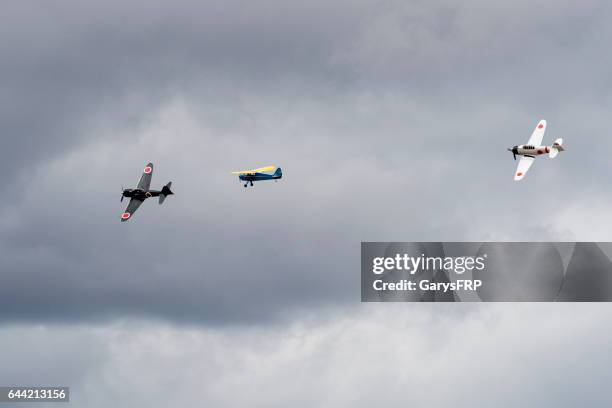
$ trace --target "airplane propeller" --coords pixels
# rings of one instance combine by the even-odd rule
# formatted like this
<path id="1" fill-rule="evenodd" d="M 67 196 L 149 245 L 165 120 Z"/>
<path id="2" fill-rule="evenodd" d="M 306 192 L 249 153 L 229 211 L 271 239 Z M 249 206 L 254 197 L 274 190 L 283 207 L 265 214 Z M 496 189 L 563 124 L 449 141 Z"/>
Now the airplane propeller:
<path id="1" fill-rule="evenodd" d="M 514 148 L 507 148 L 508 151 L 512 152 L 514 160 L 516 160 L 516 153 Z"/>

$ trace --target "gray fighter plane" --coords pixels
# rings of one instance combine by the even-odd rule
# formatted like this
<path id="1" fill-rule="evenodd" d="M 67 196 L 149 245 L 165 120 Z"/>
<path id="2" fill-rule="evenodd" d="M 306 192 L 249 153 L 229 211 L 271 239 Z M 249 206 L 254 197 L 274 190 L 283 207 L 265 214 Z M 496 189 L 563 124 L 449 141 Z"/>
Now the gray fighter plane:
<path id="1" fill-rule="evenodd" d="M 121 216 L 121 221 L 124 222 L 128 221 L 134 213 L 147 198 L 155 197 L 159 197 L 159 202 L 160 206 L 164 202 L 166 197 L 174 194 L 170 189 L 172 182 L 170 182 L 159 191 L 155 190 L 150 190 L 150 186 L 153 173 L 153 163 L 148 163 L 144 169 L 142 176 L 136 189 L 122 189 L 121 202 L 125 196 L 131 199 L 125 211 Z"/>

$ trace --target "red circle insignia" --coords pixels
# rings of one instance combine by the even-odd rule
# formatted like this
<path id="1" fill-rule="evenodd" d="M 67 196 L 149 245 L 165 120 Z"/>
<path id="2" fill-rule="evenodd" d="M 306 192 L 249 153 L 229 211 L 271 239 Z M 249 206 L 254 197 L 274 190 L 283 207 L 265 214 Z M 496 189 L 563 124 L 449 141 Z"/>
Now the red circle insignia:
<path id="1" fill-rule="evenodd" d="M 127 212 L 126 212 L 122 214 L 121 217 L 122 219 L 127 220 L 129 217 L 130 219 L 131 214 Z"/>
<path id="2" fill-rule="evenodd" d="M 540 129 L 541 129 L 545 126 L 543 124 L 539 124 L 538 127 Z"/>
<path id="3" fill-rule="evenodd" d="M 523 173 L 522 172 L 518 172 L 517 175 L 518 177 L 519 175 L 519 177 L 523 175 Z"/>
<path id="4" fill-rule="evenodd" d="M 143 171 L 144 171 L 145 174 L 150 174 L 152 172 L 152 168 L 150 166 L 146 166 L 148 167 L 145 167 Z"/>

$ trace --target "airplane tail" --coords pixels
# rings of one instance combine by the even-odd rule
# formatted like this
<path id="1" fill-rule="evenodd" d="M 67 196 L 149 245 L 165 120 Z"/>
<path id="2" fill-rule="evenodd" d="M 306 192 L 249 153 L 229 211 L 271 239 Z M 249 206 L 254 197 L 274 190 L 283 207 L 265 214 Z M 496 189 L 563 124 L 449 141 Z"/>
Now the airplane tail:
<path id="1" fill-rule="evenodd" d="M 561 138 L 557 138 L 553 144 L 549 153 L 549 158 L 555 158 L 558 154 L 560 152 L 565 150 L 563 146 L 562 147 L 563 139 Z"/>
<path id="2" fill-rule="evenodd" d="M 159 202 L 160 206 L 165 200 L 167 196 L 175 194 L 170 190 L 172 183 L 173 182 L 169 182 L 166 186 L 163 187 L 159 196 Z"/>
<path id="3" fill-rule="evenodd" d="M 282 178 L 282 169 L 279 167 L 278 167 L 275 172 L 273 176 L 275 178 Z"/>

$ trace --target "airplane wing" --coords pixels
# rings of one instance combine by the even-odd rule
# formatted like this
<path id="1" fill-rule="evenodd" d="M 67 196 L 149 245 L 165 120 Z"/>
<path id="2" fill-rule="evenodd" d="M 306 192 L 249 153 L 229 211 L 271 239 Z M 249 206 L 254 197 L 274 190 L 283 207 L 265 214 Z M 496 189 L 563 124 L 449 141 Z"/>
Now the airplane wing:
<path id="1" fill-rule="evenodd" d="M 132 198 L 129 203 L 125 211 L 121 216 L 121 221 L 123 222 L 128 221 L 131 217 L 133 215 L 143 202 L 143 201 L 136 199 Z"/>
<path id="2" fill-rule="evenodd" d="M 526 144 L 529 145 L 535 146 L 539 146 L 541 145 L 546 128 L 546 120 L 541 120 L 536 127 L 533 132 L 530 138 Z"/>
<path id="3" fill-rule="evenodd" d="M 534 160 L 536 160 L 532 157 L 528 157 L 524 156 L 520 158 L 515 176 L 514 180 L 517 181 L 522 179 L 525 175 L 531 166 Z"/>
<path id="4" fill-rule="evenodd" d="M 137 188 L 142 190 L 147 191 L 149 190 L 153 173 L 153 165 L 152 163 L 148 163 L 143 170 L 143 173 L 139 182 Z"/>
<path id="5" fill-rule="evenodd" d="M 276 167 L 277 166 L 266 166 L 268 167 L 264 167 L 251 170 L 235 171 L 231 173 L 234 174 L 238 174 L 236 175 L 245 174 L 252 174 L 266 172 L 270 172 L 275 171 Z"/>

